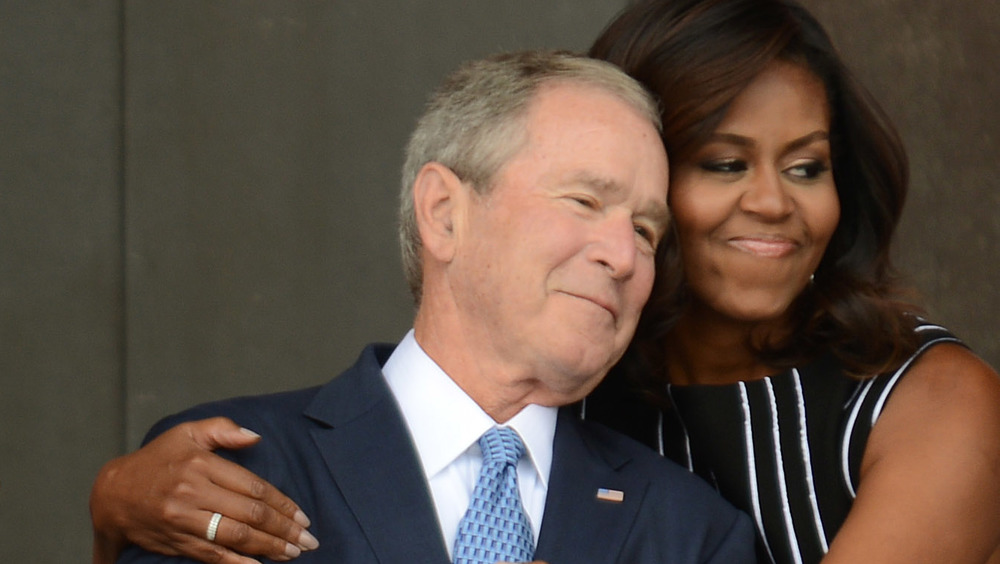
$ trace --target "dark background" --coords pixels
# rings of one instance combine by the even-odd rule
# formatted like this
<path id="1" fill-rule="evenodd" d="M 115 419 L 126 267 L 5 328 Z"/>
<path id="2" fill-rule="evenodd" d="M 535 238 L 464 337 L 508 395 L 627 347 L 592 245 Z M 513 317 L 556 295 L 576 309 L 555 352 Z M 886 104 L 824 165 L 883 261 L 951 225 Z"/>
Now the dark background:
<path id="1" fill-rule="evenodd" d="M 395 341 L 408 329 L 412 310 L 398 262 L 394 222 L 401 149 L 428 92 L 460 61 L 500 50 L 533 47 L 585 48 L 625 0 L 356 0 L 102 1 L 9 0 L 0 8 L 0 562 L 64 563 L 89 561 L 90 537 L 86 495 L 101 463 L 135 446 L 151 423 L 163 415 L 204 400 L 316 384 L 338 372 L 371 340 Z M 1000 145 L 1000 12 L 991 0 L 808 0 L 853 67 L 893 116 L 911 150 L 913 186 L 895 257 L 925 296 L 933 318 L 952 328 L 994 365 L 999 364 L 1000 294 L 994 285 L 1000 259 Z"/>

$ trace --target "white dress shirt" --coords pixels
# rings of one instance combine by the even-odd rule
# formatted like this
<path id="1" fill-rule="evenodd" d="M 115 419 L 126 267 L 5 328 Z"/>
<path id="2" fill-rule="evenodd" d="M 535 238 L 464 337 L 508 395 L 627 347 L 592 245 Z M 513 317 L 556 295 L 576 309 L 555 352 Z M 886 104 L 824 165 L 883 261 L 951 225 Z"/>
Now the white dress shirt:
<path id="1" fill-rule="evenodd" d="M 390 356 L 382 371 L 407 424 L 427 478 L 448 552 L 451 557 L 460 522 L 466 511 L 482 465 L 482 453 L 477 441 L 481 435 L 498 424 L 475 403 L 419 346 L 411 329 Z M 551 465 L 557 408 L 532 405 L 527 406 L 505 424 L 517 431 L 526 446 L 526 455 L 520 460 L 517 470 L 520 495 L 537 543 L 542 521 Z"/>

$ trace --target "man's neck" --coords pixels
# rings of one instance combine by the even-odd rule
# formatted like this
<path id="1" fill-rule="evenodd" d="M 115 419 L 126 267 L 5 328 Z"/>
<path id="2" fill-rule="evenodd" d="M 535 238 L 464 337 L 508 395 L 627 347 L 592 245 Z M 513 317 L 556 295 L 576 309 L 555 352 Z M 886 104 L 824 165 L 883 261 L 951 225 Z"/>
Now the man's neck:
<path id="1" fill-rule="evenodd" d="M 578 398 L 565 399 L 548 390 L 543 384 L 544 379 L 537 374 L 538 366 L 520 366 L 513 358 L 517 355 L 506 354 L 497 348 L 497 339 L 477 320 L 464 317 L 451 302 L 442 303 L 425 301 L 417 313 L 414 323 L 414 335 L 421 348 L 464 392 L 498 423 L 504 423 L 530 404 L 553 406 L 568 404 Z"/>

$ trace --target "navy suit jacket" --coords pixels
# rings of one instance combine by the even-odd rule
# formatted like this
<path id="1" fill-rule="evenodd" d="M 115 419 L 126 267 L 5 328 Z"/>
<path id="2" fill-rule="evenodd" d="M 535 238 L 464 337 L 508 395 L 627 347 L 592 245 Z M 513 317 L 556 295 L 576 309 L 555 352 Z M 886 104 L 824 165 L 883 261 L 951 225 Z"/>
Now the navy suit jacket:
<path id="1" fill-rule="evenodd" d="M 233 399 L 206 404 L 165 419 L 154 426 L 146 440 L 183 421 L 223 415 L 263 435 L 258 446 L 222 453 L 271 482 L 299 504 L 312 521 L 311 532 L 320 540 L 320 549 L 302 554 L 295 562 L 410 564 L 419 563 L 448 564 L 449 560 L 424 474 L 401 414 L 381 374 L 381 366 L 392 351 L 391 345 L 367 346 L 354 366 L 324 386 L 278 394 Z M 754 538 L 750 520 L 727 503 L 703 481 L 635 441 L 595 423 L 578 420 L 568 408 L 562 408 L 557 419 L 552 466 L 543 521 L 535 557 L 550 564 L 735 563 L 754 562 Z M 184 559 L 151 554 L 131 545 L 118 562 L 191 562 Z M 622 502 L 601 501 L 596 497 L 599 487 L 624 492 Z"/>

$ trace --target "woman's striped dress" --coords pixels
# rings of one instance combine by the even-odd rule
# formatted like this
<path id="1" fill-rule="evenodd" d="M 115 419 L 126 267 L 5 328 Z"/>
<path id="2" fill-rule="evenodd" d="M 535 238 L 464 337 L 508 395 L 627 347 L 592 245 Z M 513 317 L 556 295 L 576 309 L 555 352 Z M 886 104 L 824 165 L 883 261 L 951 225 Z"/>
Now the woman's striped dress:
<path id="1" fill-rule="evenodd" d="M 642 441 L 711 482 L 731 503 L 748 513 L 757 525 L 759 561 L 780 564 L 819 562 L 849 511 L 857 489 L 860 464 L 869 435 L 895 385 L 903 378 L 913 361 L 931 345 L 958 340 L 942 327 L 926 324 L 918 327 L 924 346 L 897 371 L 861 381 L 848 377 L 831 357 L 762 380 L 723 386 L 673 386 L 668 389 L 674 410 L 637 409 L 637 399 L 624 388 L 621 378 L 611 378 L 583 403 L 582 415 L 623 431 Z"/>

